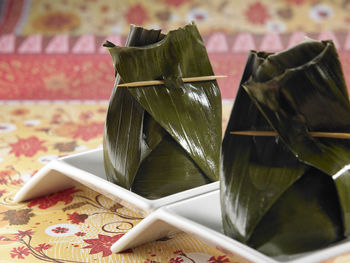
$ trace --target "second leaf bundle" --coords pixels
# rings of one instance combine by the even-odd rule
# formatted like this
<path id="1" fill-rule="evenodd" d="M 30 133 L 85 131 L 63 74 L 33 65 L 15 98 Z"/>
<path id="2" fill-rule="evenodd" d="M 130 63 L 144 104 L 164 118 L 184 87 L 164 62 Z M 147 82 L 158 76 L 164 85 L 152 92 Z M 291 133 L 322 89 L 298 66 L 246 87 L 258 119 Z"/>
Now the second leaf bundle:
<path id="1" fill-rule="evenodd" d="M 299 253 L 323 247 L 342 239 L 350 234 L 350 140 L 331 138 L 313 138 L 309 132 L 350 132 L 350 104 L 340 63 L 334 45 L 331 41 L 316 42 L 310 40 L 302 43 L 281 53 L 251 52 L 249 56 L 235 103 L 223 141 L 223 174 L 221 178 L 221 198 L 224 228 L 226 234 L 251 246 L 269 255 L 278 256 Z M 235 135 L 230 132 L 243 130 L 256 131 L 277 131 L 278 137 L 250 136 Z"/>

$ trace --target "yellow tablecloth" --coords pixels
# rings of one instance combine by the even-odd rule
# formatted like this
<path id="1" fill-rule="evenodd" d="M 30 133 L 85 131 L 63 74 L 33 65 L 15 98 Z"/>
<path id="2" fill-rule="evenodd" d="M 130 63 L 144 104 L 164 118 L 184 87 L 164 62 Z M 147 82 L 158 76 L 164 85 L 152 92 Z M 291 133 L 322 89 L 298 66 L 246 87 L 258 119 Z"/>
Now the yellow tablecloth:
<path id="1" fill-rule="evenodd" d="M 94 191 L 84 186 L 68 189 L 61 192 L 19 204 L 13 204 L 12 198 L 21 186 L 38 170 L 51 160 L 62 156 L 95 148 L 101 145 L 107 103 L 89 102 L 85 103 L 77 102 L 54 102 L 29 103 L 8 103 L 0 105 L 0 257 L 0 262 L 22 262 L 26 260 L 30 262 L 180 262 L 238 262 L 223 253 L 184 233 L 169 237 L 131 250 L 121 254 L 111 254 L 110 246 L 126 232 L 143 219 L 138 215 Z M 225 104 L 224 108 L 225 116 L 229 114 L 231 104 Z"/>
<path id="2" fill-rule="evenodd" d="M 126 232 L 142 220 L 140 216 L 94 191 L 84 186 L 80 186 L 47 196 L 19 204 L 13 204 L 12 198 L 21 186 L 38 170 L 51 160 L 66 155 L 96 148 L 101 145 L 104 120 L 107 106 L 105 102 L 44 102 L 39 103 L 0 103 L 0 245 L 0 263 L 7 262 L 82 262 L 134 262 L 149 263 L 163 262 L 176 263 L 180 262 L 239 263 L 248 262 L 233 255 L 228 255 L 203 243 L 189 234 L 182 233 L 138 247 L 120 254 L 112 254 L 109 247 Z M 223 106 L 223 128 L 225 128 L 232 103 L 225 102 Z M 350 253 L 327 261 L 329 263 L 350 262 Z"/>

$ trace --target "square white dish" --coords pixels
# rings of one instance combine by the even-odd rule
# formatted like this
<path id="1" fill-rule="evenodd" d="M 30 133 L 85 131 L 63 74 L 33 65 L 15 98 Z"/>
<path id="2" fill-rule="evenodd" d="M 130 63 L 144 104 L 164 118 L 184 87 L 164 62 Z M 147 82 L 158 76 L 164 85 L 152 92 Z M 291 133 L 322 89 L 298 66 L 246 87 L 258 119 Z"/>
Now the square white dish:
<path id="1" fill-rule="evenodd" d="M 224 235 L 222 227 L 220 201 L 220 196 L 219 189 L 208 193 L 175 203 L 159 209 L 148 216 L 116 242 L 110 249 L 116 253 L 145 243 L 157 240 L 175 232 L 183 231 L 195 236 L 212 247 L 214 247 L 228 255 L 233 255 L 237 258 L 241 258 L 242 262 L 277 263 L 313 263 L 323 261 L 350 251 L 350 239 L 345 240 L 324 249 L 283 258 L 271 258 L 235 240 Z"/>
<path id="2" fill-rule="evenodd" d="M 16 194 L 14 198 L 14 202 L 20 202 L 42 196 L 75 186 L 80 183 L 104 195 L 130 209 L 139 213 L 140 215 L 145 216 L 160 207 L 198 195 L 215 190 L 219 189 L 219 182 L 212 183 L 167 196 L 159 199 L 151 200 L 145 198 L 117 185 L 107 181 L 103 161 L 103 148 L 72 155 L 52 161 L 37 172 Z"/>

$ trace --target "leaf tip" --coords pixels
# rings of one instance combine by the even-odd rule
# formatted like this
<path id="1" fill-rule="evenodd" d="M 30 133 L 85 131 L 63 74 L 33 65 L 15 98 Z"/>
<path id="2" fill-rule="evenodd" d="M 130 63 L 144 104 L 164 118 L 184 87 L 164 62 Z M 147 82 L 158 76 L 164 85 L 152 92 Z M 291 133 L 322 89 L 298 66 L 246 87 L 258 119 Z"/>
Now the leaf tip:
<path id="1" fill-rule="evenodd" d="M 103 47 L 110 48 L 116 47 L 114 46 L 116 45 L 111 42 L 107 40 L 106 40 L 104 44 L 103 43 Z"/>

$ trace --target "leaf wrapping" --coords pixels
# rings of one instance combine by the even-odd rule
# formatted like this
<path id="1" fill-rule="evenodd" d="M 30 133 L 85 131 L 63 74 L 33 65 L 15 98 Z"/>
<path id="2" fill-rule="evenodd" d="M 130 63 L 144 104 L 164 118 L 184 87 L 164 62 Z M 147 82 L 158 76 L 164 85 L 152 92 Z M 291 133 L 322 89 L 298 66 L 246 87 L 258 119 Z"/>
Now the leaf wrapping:
<path id="1" fill-rule="evenodd" d="M 312 138 L 308 132 L 313 131 L 338 132 L 350 132 L 350 105 L 341 67 L 334 45 L 331 41 L 306 41 L 288 50 L 276 54 L 252 51 L 249 56 L 223 142 L 223 172 L 221 178 L 221 200 L 225 233 L 250 245 L 269 255 L 280 256 L 302 252 L 323 247 L 341 239 L 349 234 L 350 222 L 349 212 L 350 204 L 350 193 L 346 186 L 349 185 L 350 142 L 344 139 Z M 278 137 L 261 137 L 232 135 L 228 132 L 240 130 L 260 130 L 277 131 Z"/>
<path id="2" fill-rule="evenodd" d="M 153 80 L 164 80 L 165 84 L 160 86 L 128 87 L 116 87 L 112 94 L 107 115 L 104 139 L 104 159 L 107 175 L 110 180 L 147 198 L 154 199 L 185 190 L 218 180 L 219 174 L 221 143 L 221 98 L 219 89 L 216 81 L 204 81 L 184 84 L 181 78 L 214 75 L 201 37 L 195 25 L 191 24 L 177 30 L 171 31 L 165 36 L 158 32 L 132 27 L 129 38 L 133 46 L 122 47 L 116 46 L 109 42 L 105 44 L 111 55 L 118 75 L 117 80 L 127 83 L 131 82 Z M 155 36 L 148 41 L 131 41 L 130 39 L 140 39 L 150 34 Z M 133 32 L 137 29 L 138 33 Z"/>

